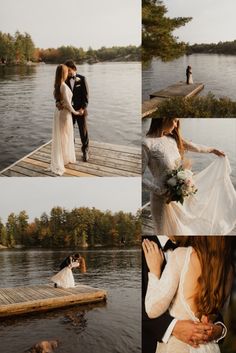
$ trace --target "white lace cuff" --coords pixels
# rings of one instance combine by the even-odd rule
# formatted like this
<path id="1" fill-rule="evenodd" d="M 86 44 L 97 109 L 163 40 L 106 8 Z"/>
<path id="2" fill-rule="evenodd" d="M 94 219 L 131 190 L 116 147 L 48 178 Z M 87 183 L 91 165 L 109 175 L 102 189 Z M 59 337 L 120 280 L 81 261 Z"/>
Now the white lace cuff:
<path id="1" fill-rule="evenodd" d="M 165 333 L 162 338 L 162 342 L 164 343 L 168 343 L 169 339 L 172 334 L 174 328 L 178 320 L 177 319 L 173 319 L 169 326 L 168 327 Z"/>
<path id="2" fill-rule="evenodd" d="M 225 338 L 225 337 L 227 334 L 227 330 L 226 326 L 221 322 L 219 321 L 214 323 L 216 326 L 217 324 L 222 326 L 223 329 L 221 337 L 216 340 L 213 341 L 216 343 L 217 343 L 224 338 Z"/>

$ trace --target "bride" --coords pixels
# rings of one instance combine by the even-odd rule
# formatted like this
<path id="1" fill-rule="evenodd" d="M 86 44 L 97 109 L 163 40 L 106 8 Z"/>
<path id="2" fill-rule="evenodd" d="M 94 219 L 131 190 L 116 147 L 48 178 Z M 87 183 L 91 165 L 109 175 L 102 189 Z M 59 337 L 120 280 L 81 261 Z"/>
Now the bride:
<path id="1" fill-rule="evenodd" d="M 236 207 L 236 193 L 230 179 L 230 167 L 228 159 L 223 152 L 211 147 L 201 146 L 187 141 L 181 138 L 180 133 L 180 120 L 177 118 L 153 118 L 146 137 L 143 142 L 142 149 L 143 175 L 147 167 L 148 167 L 153 177 L 152 181 L 144 175 L 143 176 L 143 187 L 150 191 L 150 196 L 151 212 L 156 234 L 177 235 L 198 235 L 213 234 L 224 235 L 229 233 L 233 228 L 236 223 L 235 209 Z M 194 176 L 194 183 L 198 190 L 196 194 L 185 199 L 183 205 L 174 201 L 170 202 L 166 182 L 167 176 L 171 170 L 185 164 L 184 151 L 191 151 L 201 153 L 212 153 L 218 156 L 209 166 Z"/>
<path id="2" fill-rule="evenodd" d="M 75 283 L 73 274 L 72 269 L 75 268 L 79 268 L 82 273 L 86 272 L 86 267 L 85 260 L 82 256 L 78 256 L 77 258 L 72 257 L 74 256 L 69 256 L 68 259 L 68 265 L 63 268 L 55 275 L 51 278 L 51 281 L 54 282 L 54 287 L 69 288 L 75 287 Z"/>
<path id="3" fill-rule="evenodd" d="M 74 110 L 71 103 L 72 99 L 72 93 L 70 89 L 65 82 L 67 78 L 68 74 L 68 70 L 67 66 L 62 64 L 57 67 L 56 71 L 54 89 L 54 97 L 56 101 L 61 103 L 63 109 L 59 110 L 56 106 L 55 110 L 53 126 L 51 158 L 51 163 L 50 170 L 58 175 L 62 175 L 65 171 L 64 166 L 70 163 L 75 163 L 76 161 L 74 141 L 74 133 L 73 128 L 72 113 L 75 115 L 80 115 L 80 113 Z"/>
<path id="4" fill-rule="evenodd" d="M 178 319 L 200 321 L 214 320 L 217 315 L 223 308 L 229 298 L 233 281 L 233 269 L 231 259 L 231 242 L 230 237 L 216 236 L 195 236 L 193 237 L 178 237 L 178 240 L 185 246 L 187 238 L 188 247 L 179 247 L 169 254 L 167 264 L 162 274 L 160 273 L 164 258 L 162 251 L 158 248 L 157 244 L 146 239 L 142 244 L 149 270 L 149 279 L 147 291 L 145 299 L 145 308 L 147 313 L 150 318 L 157 318 L 169 309 L 170 314 Z M 156 353 L 220 353 L 219 345 L 215 342 L 206 343 L 195 348 L 179 340 L 175 336 L 171 336 L 168 343 L 158 343 Z"/>

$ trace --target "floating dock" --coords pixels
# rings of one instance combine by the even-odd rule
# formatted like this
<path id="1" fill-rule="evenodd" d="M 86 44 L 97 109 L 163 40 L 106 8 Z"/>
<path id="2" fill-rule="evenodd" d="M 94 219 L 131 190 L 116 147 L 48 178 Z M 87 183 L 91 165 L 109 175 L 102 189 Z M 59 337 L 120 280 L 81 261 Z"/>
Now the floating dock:
<path id="1" fill-rule="evenodd" d="M 159 105 L 164 101 L 173 97 L 179 97 L 188 98 L 198 94 L 204 87 L 204 84 L 202 83 L 187 84 L 184 82 L 178 82 L 178 83 L 171 85 L 164 89 L 155 92 L 150 94 L 150 100 L 144 101 L 142 105 L 142 118 L 148 117 L 151 114 L 157 110 Z"/>
<path id="2" fill-rule="evenodd" d="M 22 287 L 8 288 L 0 288 L 0 317 L 6 317 L 23 314 L 48 310 L 70 306 L 78 304 L 85 304 L 105 301 L 107 297 L 106 291 L 88 286 L 84 285 L 76 285 L 75 287 L 66 289 L 60 288 L 54 288 L 53 284 L 49 284 L 47 285 L 38 285 Z"/>
<path id="3" fill-rule="evenodd" d="M 108 176 L 116 176 L 133 177 L 140 176 L 141 172 L 141 148 L 110 144 L 108 143 L 102 143 L 94 141 L 90 141 L 90 157 L 88 162 L 84 162 L 82 159 L 81 144 L 77 138 L 75 141 L 76 155 L 77 160 L 76 164 L 68 164 L 62 177 L 90 177 L 97 176 L 101 177 Z M 51 156 L 51 140 L 49 142 L 41 146 L 26 156 L 22 158 L 0 172 L 0 177 L 49 177 L 47 176 L 55 177 L 57 175 L 47 170 L 49 168 Z"/>

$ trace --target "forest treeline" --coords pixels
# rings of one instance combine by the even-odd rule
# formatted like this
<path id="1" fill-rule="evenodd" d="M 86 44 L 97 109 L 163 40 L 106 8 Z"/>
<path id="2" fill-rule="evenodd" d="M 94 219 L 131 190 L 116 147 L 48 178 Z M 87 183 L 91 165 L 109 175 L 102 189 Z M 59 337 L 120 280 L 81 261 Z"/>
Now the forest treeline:
<path id="1" fill-rule="evenodd" d="M 5 224 L 0 220 L 0 244 L 12 248 L 19 246 L 26 247 L 60 248 L 89 247 L 96 247 L 101 246 L 106 247 L 133 246 L 139 244 L 141 236 L 141 216 L 139 210 L 136 215 L 120 211 L 116 213 L 109 211 L 104 212 L 95 208 L 87 208 L 85 207 L 75 208 L 70 211 L 60 207 L 52 207 L 50 214 L 44 213 L 39 217 L 30 222 L 27 213 L 23 210 L 17 215 L 13 213 L 10 214 Z"/>
<path id="2" fill-rule="evenodd" d="M 125 47 L 115 47 L 109 48 L 103 47 L 97 50 L 95 50 L 90 47 L 87 51 L 82 48 L 77 48 L 73 46 L 62 46 L 58 48 L 54 48 L 42 49 L 36 48 L 30 34 L 17 32 L 13 35 L 6 33 L 0 32 L 0 59 L 2 64 L 24 64 L 28 62 L 32 62 L 39 63 L 37 62 L 54 63 L 62 63 L 69 58 L 78 63 L 88 62 L 89 63 L 94 63 L 102 61 L 140 61 L 140 47 L 132 46 L 132 45 Z"/>
<path id="3" fill-rule="evenodd" d="M 229 41 L 216 43 L 206 44 L 196 44 L 188 46 L 187 50 L 187 54 L 201 53 L 205 53 L 212 54 L 210 53 L 217 54 L 223 54 L 236 55 L 236 40 L 232 41 Z"/>

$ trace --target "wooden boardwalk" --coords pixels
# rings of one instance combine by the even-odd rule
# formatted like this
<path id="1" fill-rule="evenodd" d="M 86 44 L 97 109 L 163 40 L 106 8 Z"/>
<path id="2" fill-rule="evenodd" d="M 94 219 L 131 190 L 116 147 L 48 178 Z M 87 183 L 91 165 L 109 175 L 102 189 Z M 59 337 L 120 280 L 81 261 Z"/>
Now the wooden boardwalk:
<path id="1" fill-rule="evenodd" d="M 70 306 L 77 304 L 84 304 L 105 301 L 107 296 L 106 291 L 88 286 L 84 285 L 77 285 L 76 287 L 67 289 L 59 288 L 54 288 L 53 284 L 49 284 L 47 285 L 38 285 L 22 287 L 8 288 L 0 288 L 0 317 L 6 317 L 28 313 L 43 311 Z"/>
<path id="2" fill-rule="evenodd" d="M 181 97 L 188 98 L 193 96 L 197 94 L 204 88 L 204 84 L 202 83 L 196 83 L 187 85 L 185 82 L 178 82 L 178 83 L 171 85 L 166 88 L 150 94 L 150 100 L 144 101 L 142 105 L 142 118 L 148 117 L 151 114 L 157 110 L 159 105 L 164 101 L 167 99 L 174 97 Z"/>
<path id="3" fill-rule="evenodd" d="M 141 170 L 141 149 L 133 147 L 90 141 L 90 158 L 88 162 L 83 162 L 80 141 L 76 139 L 75 143 L 77 163 L 67 165 L 63 177 L 75 177 L 112 176 L 123 176 L 125 177 L 140 176 Z M 50 163 L 51 145 L 51 141 L 36 149 L 28 155 L 17 161 L 0 172 L 0 177 L 47 177 L 49 176 L 53 177 L 58 176 L 48 170 Z"/>

